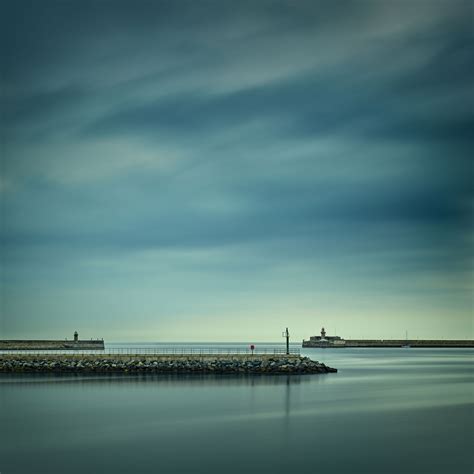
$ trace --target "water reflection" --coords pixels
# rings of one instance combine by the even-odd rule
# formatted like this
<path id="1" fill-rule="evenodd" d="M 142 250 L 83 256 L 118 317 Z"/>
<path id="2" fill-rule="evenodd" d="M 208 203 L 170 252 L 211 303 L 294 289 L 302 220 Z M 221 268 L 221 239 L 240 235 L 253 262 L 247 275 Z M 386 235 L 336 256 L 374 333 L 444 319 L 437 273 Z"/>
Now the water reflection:
<path id="1" fill-rule="evenodd" d="M 52 383 L 82 385 L 90 384 L 127 385 L 141 385 L 145 384 L 177 387 L 182 386 L 194 387 L 199 386 L 248 386 L 253 387 L 273 385 L 285 385 L 315 382 L 315 376 L 302 374 L 288 375 L 281 374 L 277 375 L 270 375 L 220 374 L 96 374 L 87 375 L 70 373 L 60 374 L 53 373 L 51 374 L 0 374 L 0 384 L 15 384 L 30 385 Z M 326 380 L 334 374 L 318 374 L 318 383 Z"/>
<path id="2" fill-rule="evenodd" d="M 102 472 L 155 473 L 290 473 L 294 472 L 367 473 L 377 474 L 471 472 L 470 441 L 473 435 L 472 414 L 472 370 L 469 363 L 474 352 L 447 353 L 445 358 L 438 352 L 423 351 L 418 360 L 413 355 L 400 357 L 400 352 L 375 350 L 371 353 L 342 351 L 331 356 L 330 351 L 316 357 L 339 368 L 338 374 L 310 375 L 258 375 L 171 374 L 95 375 L 55 374 L 1 375 L 0 381 L 0 471 L 8 473 L 64 473 L 66 465 L 68 473 Z"/>

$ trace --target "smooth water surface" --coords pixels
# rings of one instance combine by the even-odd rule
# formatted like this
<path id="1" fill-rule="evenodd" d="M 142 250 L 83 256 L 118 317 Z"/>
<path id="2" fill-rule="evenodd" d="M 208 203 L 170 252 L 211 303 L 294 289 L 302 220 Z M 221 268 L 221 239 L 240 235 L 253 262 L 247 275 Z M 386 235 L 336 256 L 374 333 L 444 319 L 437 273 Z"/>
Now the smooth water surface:
<path id="1" fill-rule="evenodd" d="M 473 439 L 472 358 L 474 351 L 467 349 L 308 349 L 301 353 L 340 369 L 337 374 L 293 376 L 154 376 L 94 376 L 0 375 L 0 472 L 4 474 L 25 473 L 298 473 L 416 473 L 471 474 L 473 470 L 472 443 Z"/>

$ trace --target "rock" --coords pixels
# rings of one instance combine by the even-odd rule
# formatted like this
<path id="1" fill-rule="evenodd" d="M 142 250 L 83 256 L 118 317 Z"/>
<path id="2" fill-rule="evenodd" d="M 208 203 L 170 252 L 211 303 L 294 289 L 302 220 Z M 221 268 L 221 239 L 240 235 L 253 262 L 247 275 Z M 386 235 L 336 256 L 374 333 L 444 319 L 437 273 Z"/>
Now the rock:
<path id="1" fill-rule="evenodd" d="M 3 358 L 0 354 L 0 372 L 58 372 L 62 371 L 71 372 L 121 372 L 126 373 L 143 372 L 164 373 L 162 372 L 191 373 L 268 374 L 332 373 L 338 370 L 307 358 L 272 357 L 267 359 L 246 358 L 241 359 L 235 356 L 228 359 L 203 360 L 190 358 L 186 359 L 166 360 L 135 359 L 125 360 L 120 357 L 93 359 L 89 358 L 73 360 L 66 356 L 63 360 L 56 358 L 52 359 L 47 356 L 31 358 L 27 357 Z"/>

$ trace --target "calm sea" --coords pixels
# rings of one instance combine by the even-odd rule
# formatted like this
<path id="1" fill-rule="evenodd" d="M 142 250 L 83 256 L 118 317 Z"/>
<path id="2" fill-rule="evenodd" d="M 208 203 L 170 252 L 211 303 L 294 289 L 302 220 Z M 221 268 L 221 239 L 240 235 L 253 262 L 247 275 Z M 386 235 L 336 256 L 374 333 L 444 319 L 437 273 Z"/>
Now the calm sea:
<path id="1" fill-rule="evenodd" d="M 0 375 L 0 474 L 29 473 L 221 473 L 286 473 L 414 473 L 471 474 L 473 470 L 473 391 L 472 366 L 474 351 L 461 349 L 307 349 L 301 353 L 340 369 L 337 374 L 298 376 L 44 376 Z M 113 347 L 131 347 L 125 344 Z"/>

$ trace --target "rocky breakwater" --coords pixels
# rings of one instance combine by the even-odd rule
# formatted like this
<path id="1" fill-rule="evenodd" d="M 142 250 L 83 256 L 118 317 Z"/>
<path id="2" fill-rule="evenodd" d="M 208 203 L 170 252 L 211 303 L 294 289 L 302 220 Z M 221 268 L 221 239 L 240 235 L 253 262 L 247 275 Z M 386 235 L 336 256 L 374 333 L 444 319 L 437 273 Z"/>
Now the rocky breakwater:
<path id="1" fill-rule="evenodd" d="M 86 357 L 48 356 L 10 356 L 0 356 L 0 373 L 188 373 L 253 374 L 315 374 L 337 372 L 337 370 L 317 361 L 312 360 L 306 357 L 284 356 L 278 356 L 270 357 L 266 356 L 226 357 L 178 357 L 150 356 L 144 357 L 129 355 L 125 356 L 90 356 Z"/>

